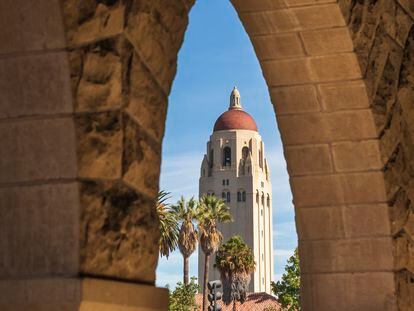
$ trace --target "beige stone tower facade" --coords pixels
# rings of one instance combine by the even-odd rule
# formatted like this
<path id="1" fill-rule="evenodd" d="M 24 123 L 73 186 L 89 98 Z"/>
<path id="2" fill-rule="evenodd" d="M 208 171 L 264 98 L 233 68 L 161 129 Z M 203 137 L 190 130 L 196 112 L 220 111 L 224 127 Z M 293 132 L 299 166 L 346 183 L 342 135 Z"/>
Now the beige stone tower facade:
<path id="1" fill-rule="evenodd" d="M 223 241 L 227 241 L 231 236 L 240 235 L 253 250 L 256 263 L 256 268 L 250 284 L 250 291 L 271 293 L 270 284 L 273 279 L 272 198 L 269 167 L 265 157 L 264 144 L 258 132 L 256 124 L 253 118 L 242 109 L 239 92 L 235 87 L 231 93 L 229 109 L 220 116 L 215 123 L 213 132 L 207 145 L 207 151 L 202 161 L 199 185 L 199 193 L 200 197 L 205 194 L 213 194 L 223 199 L 230 208 L 234 222 L 219 225 L 219 229 L 223 234 Z M 213 267 L 215 256 L 211 257 L 209 280 L 220 279 L 219 272 Z M 198 271 L 199 283 L 202 284 L 204 256 L 200 248 L 199 253 L 199 267 Z"/>

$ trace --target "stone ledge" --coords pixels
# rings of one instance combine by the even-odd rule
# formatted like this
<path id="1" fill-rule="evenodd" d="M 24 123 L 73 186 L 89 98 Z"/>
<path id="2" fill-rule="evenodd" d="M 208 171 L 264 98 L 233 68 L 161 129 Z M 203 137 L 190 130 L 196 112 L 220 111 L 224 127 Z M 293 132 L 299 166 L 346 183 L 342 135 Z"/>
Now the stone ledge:
<path id="1" fill-rule="evenodd" d="M 113 309 L 106 308 L 105 310 L 121 310 L 115 306 L 116 305 L 130 308 L 127 310 L 166 310 L 168 306 L 168 289 L 158 288 L 154 286 L 130 283 L 114 281 L 85 278 L 82 283 L 82 303 L 79 311 L 94 310 L 89 307 L 96 303 L 97 305 L 108 304 L 115 305 Z"/>
<path id="2" fill-rule="evenodd" d="M 114 281 L 91 278 L 51 278 L 47 279 L 31 279 L 9 280 L 0 280 L 0 289 L 2 293 L 0 296 L 0 310 L 5 311 L 18 311 L 22 310 L 51 311 L 61 310 L 68 311 L 90 311 L 94 310 L 109 311 L 148 311 L 167 310 L 168 302 L 168 290 L 148 285 L 129 283 L 118 281 Z"/>

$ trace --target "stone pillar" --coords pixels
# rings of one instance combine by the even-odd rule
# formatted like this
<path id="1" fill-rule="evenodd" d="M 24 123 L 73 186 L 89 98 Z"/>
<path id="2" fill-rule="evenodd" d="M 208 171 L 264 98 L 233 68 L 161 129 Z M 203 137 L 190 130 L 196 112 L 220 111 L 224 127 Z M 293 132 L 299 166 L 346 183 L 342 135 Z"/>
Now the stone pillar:
<path id="1" fill-rule="evenodd" d="M 145 1 L 91 1 L 63 0 L 17 1 L 5 0 L 0 3 L 0 90 L 2 95 L 0 105 L 0 243 L 2 251 L 0 258 L 0 310 L 165 310 L 168 302 L 167 290 L 154 288 L 158 251 L 158 224 L 154 204 L 158 188 L 161 149 L 168 95 L 176 69 L 176 56 L 182 42 L 192 1 Z"/>
<path id="2" fill-rule="evenodd" d="M 302 283 L 301 302 L 303 310 L 396 310 L 396 287 L 394 277 L 394 259 L 382 160 L 379 147 L 378 134 L 357 55 L 346 22 L 336 1 L 260 1 L 232 0 L 234 5 L 254 46 L 270 91 L 283 143 L 294 201 L 299 244 Z"/>

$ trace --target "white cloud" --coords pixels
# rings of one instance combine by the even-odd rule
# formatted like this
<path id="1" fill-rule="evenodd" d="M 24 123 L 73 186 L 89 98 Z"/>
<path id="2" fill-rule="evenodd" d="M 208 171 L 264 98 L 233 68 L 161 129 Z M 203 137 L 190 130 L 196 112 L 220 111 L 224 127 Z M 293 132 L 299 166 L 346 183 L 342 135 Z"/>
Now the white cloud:
<path id="1" fill-rule="evenodd" d="M 202 154 L 198 153 L 185 153 L 183 154 L 179 154 L 172 156 L 164 156 L 162 161 L 161 172 L 160 188 L 169 192 L 171 192 L 171 201 L 176 202 L 179 198 L 182 195 L 188 198 L 192 196 L 198 197 L 198 182 L 200 167 L 202 159 Z"/>
<path id="2" fill-rule="evenodd" d="M 274 281 L 276 282 L 280 280 L 281 280 L 283 274 L 274 274 Z"/>
<path id="3" fill-rule="evenodd" d="M 294 251 L 294 249 L 288 249 L 290 250 L 282 249 L 274 249 L 274 257 L 278 259 L 286 259 L 293 255 Z"/>
<path id="4" fill-rule="evenodd" d="M 285 271 L 285 267 L 287 263 L 287 260 L 293 255 L 294 251 L 294 249 L 274 249 L 274 269 L 275 275 L 279 275 L 281 276 Z"/>
<path id="5" fill-rule="evenodd" d="M 293 221 L 286 221 L 288 222 L 284 222 L 278 223 L 277 221 L 274 225 L 273 234 L 274 241 L 282 238 L 291 238 L 295 236 L 296 236 L 296 229 L 295 222 Z"/>

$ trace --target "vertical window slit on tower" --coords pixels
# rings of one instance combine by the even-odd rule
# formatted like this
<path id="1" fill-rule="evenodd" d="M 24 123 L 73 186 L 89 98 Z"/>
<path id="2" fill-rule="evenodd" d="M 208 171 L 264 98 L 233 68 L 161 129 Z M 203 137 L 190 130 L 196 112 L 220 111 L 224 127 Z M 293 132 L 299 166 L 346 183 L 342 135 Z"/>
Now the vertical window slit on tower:
<path id="1" fill-rule="evenodd" d="M 231 151 L 230 147 L 224 147 L 223 152 L 223 166 L 231 166 Z"/>

